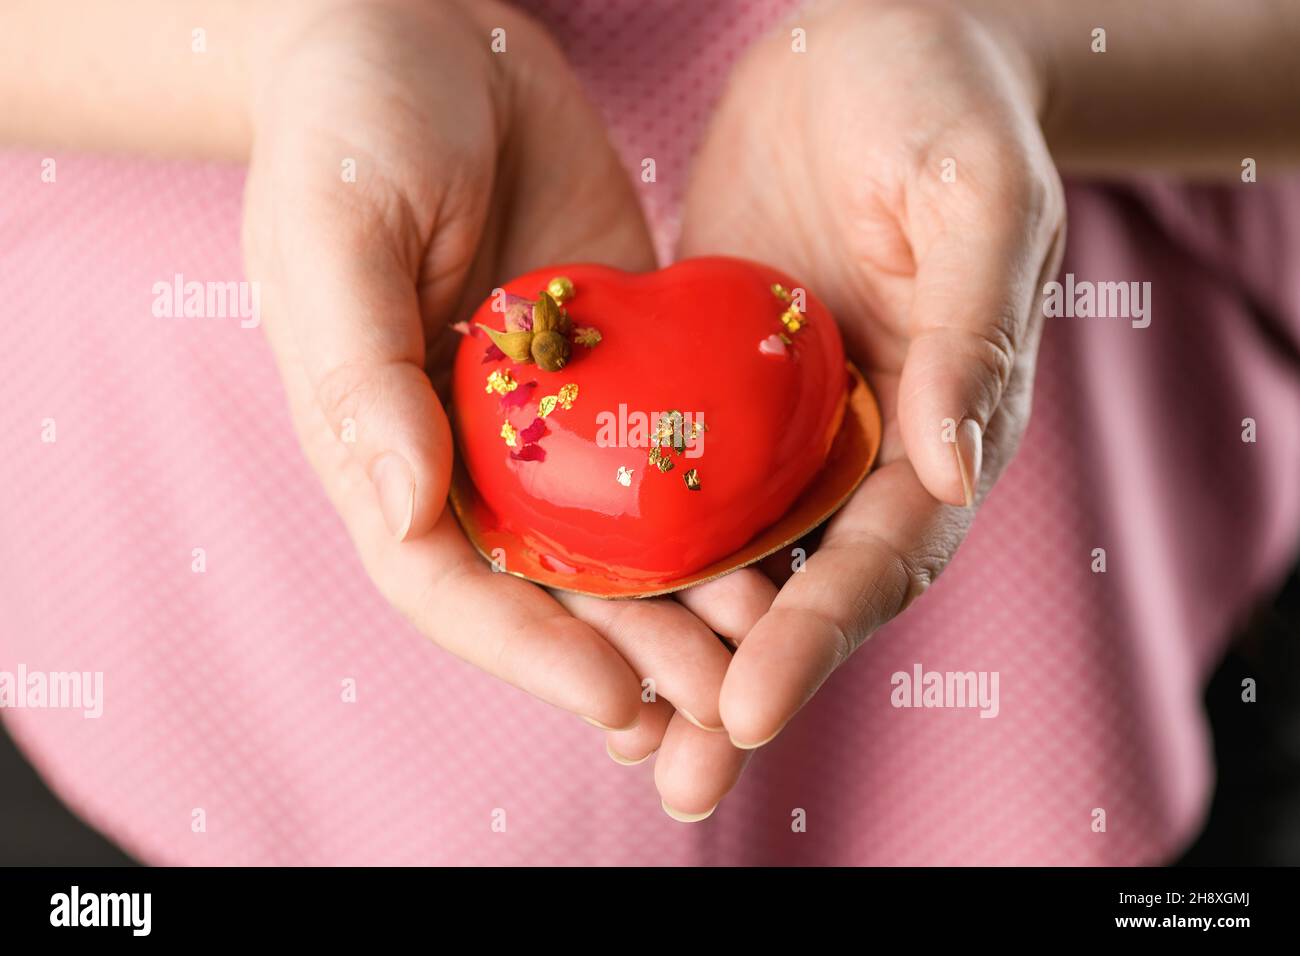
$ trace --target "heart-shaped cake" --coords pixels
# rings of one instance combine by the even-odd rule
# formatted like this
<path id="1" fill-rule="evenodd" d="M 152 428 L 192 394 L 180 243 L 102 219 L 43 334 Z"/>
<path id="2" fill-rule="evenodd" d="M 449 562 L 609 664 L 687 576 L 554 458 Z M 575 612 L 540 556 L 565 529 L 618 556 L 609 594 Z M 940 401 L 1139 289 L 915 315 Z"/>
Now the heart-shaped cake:
<path id="1" fill-rule="evenodd" d="M 633 274 L 598 265 L 560 265 L 520 276 L 492 294 L 465 330 L 454 367 L 452 410 L 458 450 L 452 502 L 472 542 L 500 568 L 546 584 L 605 596 L 640 596 L 672 590 L 750 562 L 798 537 L 836 508 L 865 474 L 879 442 L 879 421 L 873 400 L 845 359 L 840 335 L 827 309 L 792 278 L 762 265 L 732 258 L 701 258 L 647 274 Z M 825 471 L 835 479 L 809 501 L 807 493 Z"/>

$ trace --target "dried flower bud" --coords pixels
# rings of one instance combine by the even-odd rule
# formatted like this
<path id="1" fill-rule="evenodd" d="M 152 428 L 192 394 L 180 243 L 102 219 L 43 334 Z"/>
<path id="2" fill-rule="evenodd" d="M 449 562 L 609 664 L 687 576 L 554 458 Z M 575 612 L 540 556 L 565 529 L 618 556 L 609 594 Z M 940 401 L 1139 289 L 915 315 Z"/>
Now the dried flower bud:
<path id="1" fill-rule="evenodd" d="M 542 370 L 553 372 L 561 370 L 569 360 L 571 348 L 569 341 L 556 330 L 548 330 L 532 333 L 531 356 Z"/>
<path id="2" fill-rule="evenodd" d="M 500 332 L 478 322 L 479 327 L 485 331 L 495 345 L 510 359 L 517 362 L 526 362 L 531 361 L 530 348 L 533 333 L 528 331 Z"/>
<path id="3" fill-rule="evenodd" d="M 504 323 L 506 332 L 525 331 L 531 331 L 534 303 L 524 297 L 508 293 L 504 297 Z"/>
<path id="4" fill-rule="evenodd" d="M 561 323 L 561 316 L 559 308 L 555 301 L 550 295 L 542 291 L 533 307 L 533 321 L 532 330 L 535 334 L 558 330 Z"/>

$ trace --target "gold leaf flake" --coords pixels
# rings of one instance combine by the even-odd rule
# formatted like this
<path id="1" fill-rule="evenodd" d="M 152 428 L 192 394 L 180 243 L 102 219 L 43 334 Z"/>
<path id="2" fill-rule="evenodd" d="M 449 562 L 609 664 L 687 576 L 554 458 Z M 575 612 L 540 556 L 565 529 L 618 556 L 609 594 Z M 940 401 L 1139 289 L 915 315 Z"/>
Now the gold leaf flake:
<path id="1" fill-rule="evenodd" d="M 546 291 L 558 304 L 563 305 L 572 299 L 574 294 L 574 285 L 570 278 L 563 276 L 558 276 L 553 278 L 548 282 Z"/>
<path id="2" fill-rule="evenodd" d="M 673 463 L 667 454 L 663 453 L 660 448 L 656 446 L 651 448 L 648 458 L 650 464 L 658 468 L 661 473 L 665 473 L 673 469 Z"/>
<path id="3" fill-rule="evenodd" d="M 538 415 L 543 418 L 547 417 L 556 407 L 559 402 L 559 398 L 555 395 L 547 395 L 540 399 L 538 409 Z"/>
<path id="4" fill-rule="evenodd" d="M 781 314 L 781 320 L 787 331 L 792 334 L 796 333 L 802 328 L 806 321 L 806 317 L 800 312 L 798 308 L 793 305 Z"/>
<path id="5" fill-rule="evenodd" d="M 513 448 L 517 446 L 517 430 L 507 421 L 503 423 L 500 433 L 500 437 L 505 441 L 506 446 Z"/>
<path id="6" fill-rule="evenodd" d="M 684 474 L 684 480 L 687 488 L 692 491 L 696 491 L 700 489 L 701 485 L 698 469 L 692 469 Z"/>
<path id="7" fill-rule="evenodd" d="M 621 486 L 629 487 L 632 480 L 633 470 L 625 466 L 620 466 L 617 472 L 616 479 Z"/>
<path id="8" fill-rule="evenodd" d="M 598 329 L 591 327 L 579 327 L 574 329 L 574 339 L 575 343 L 589 348 L 593 348 L 602 341 L 602 336 Z"/>
<path id="9" fill-rule="evenodd" d="M 509 370 L 497 370 L 490 373 L 487 379 L 485 392 L 490 393 L 495 392 L 501 396 L 514 390 L 518 387 L 518 382 L 514 380 Z"/>
<path id="10" fill-rule="evenodd" d="M 772 294 L 779 299 L 787 303 L 791 302 L 791 294 L 781 284 L 773 284 L 771 287 Z"/>
<path id="11" fill-rule="evenodd" d="M 566 410 L 571 410 L 580 390 L 576 384 L 565 384 L 559 391 L 557 397 L 559 404 Z"/>

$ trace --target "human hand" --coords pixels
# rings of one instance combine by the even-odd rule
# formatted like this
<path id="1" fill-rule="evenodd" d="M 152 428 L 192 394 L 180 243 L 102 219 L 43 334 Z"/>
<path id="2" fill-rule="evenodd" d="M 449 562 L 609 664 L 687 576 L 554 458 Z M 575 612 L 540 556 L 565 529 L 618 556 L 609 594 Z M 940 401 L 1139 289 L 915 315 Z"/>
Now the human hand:
<path id="1" fill-rule="evenodd" d="M 653 250 L 629 182 L 555 44 L 535 23 L 505 5 L 389 1 L 314 13 L 271 32 L 282 39 L 254 76 L 254 139 L 245 206 L 245 247 L 249 274 L 263 283 L 264 327 L 280 368 L 300 442 L 354 540 L 364 565 L 387 599 L 444 648 L 509 682 L 606 728 L 632 728 L 610 733 L 610 754 L 626 763 L 658 750 L 657 779 L 667 807 L 697 783 L 691 767 L 708 762 L 713 786 L 729 786 L 745 758 L 720 731 L 717 699 L 730 654 L 711 629 L 739 636 L 767 609 L 776 589 L 754 571 L 676 599 L 612 603 L 547 592 L 507 575 L 494 575 L 469 544 L 445 504 L 453 451 L 447 416 L 437 394 L 448 378 L 457 337 L 453 330 L 502 279 L 554 262 L 594 260 L 636 271 L 654 268 Z M 642 678 L 654 679 L 657 701 L 641 704 Z M 505 29 L 505 53 L 491 52 L 495 28 Z"/>
<path id="2" fill-rule="evenodd" d="M 697 160 L 687 200 L 681 255 L 729 253 L 767 262 L 801 278 L 838 318 L 849 355 L 864 372 L 881 403 L 885 426 L 878 466 L 829 525 L 802 573 L 789 575 L 769 612 L 742 638 L 725 678 L 719 707 L 732 740 L 749 749 L 770 741 L 865 639 L 922 593 L 944 567 L 968 529 L 974 509 L 1010 459 L 1026 424 L 1041 320 L 1036 291 L 1059 264 L 1064 232 L 1064 196 L 1036 119 L 1042 96 L 1036 68 L 1007 37 L 947 3 L 840 2 L 819 9 L 798 22 L 806 31 L 807 53 L 794 52 L 788 32 L 759 43 L 739 65 Z"/>

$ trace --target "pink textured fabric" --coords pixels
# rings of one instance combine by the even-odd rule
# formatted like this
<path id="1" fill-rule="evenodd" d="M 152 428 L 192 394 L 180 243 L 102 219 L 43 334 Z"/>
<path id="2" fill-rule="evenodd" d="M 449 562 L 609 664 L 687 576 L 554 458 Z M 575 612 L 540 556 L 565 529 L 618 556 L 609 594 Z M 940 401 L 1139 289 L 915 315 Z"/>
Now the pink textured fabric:
<path id="1" fill-rule="evenodd" d="M 0 157 L 0 297 L 7 315 L 0 360 L 0 670 L 103 671 L 104 716 L 34 709 L 4 711 L 6 724 L 67 804 L 147 862 L 192 864 L 635 863 L 1027 864 L 1154 863 L 1175 854 L 1201 821 L 1211 771 L 1199 697 L 1201 683 L 1238 616 L 1287 567 L 1300 525 L 1297 340 L 1300 191 L 1292 184 L 1192 191 L 1155 184 L 1071 190 L 1068 270 L 1086 279 L 1153 281 L 1151 328 L 1100 318 L 1048 320 L 1030 434 L 949 571 L 915 607 L 862 650 L 768 749 L 707 823 L 683 827 L 661 813 L 647 766 L 613 766 L 596 731 L 463 665 L 425 642 L 377 595 L 296 447 L 263 336 L 231 319 L 159 319 L 150 314 L 155 281 L 238 278 L 239 168 L 57 156 L 57 182 L 42 183 L 40 154 Z M 630 169 L 654 156 L 659 182 L 640 188 L 667 250 L 692 148 L 730 64 L 751 36 L 777 22 L 787 3 L 572 3 L 550 18 L 612 126 Z M 889 676 L 920 661 L 927 670 L 999 671 L 1000 715 L 987 721 L 970 710 L 894 710 Z M 1258 443 L 1241 442 L 1242 418 L 1258 420 Z M 1091 573 L 1092 549 L 1106 548 L 1108 573 Z M 192 548 L 206 549 L 206 573 L 191 571 Z M 1090 829 L 1096 807 L 1108 811 L 1105 834 Z M 342 701 L 341 683 L 356 681 L 357 702 Z M 796 809 L 807 812 L 807 832 L 791 830 Z M 192 832 L 194 809 L 206 812 L 206 832 Z"/>

